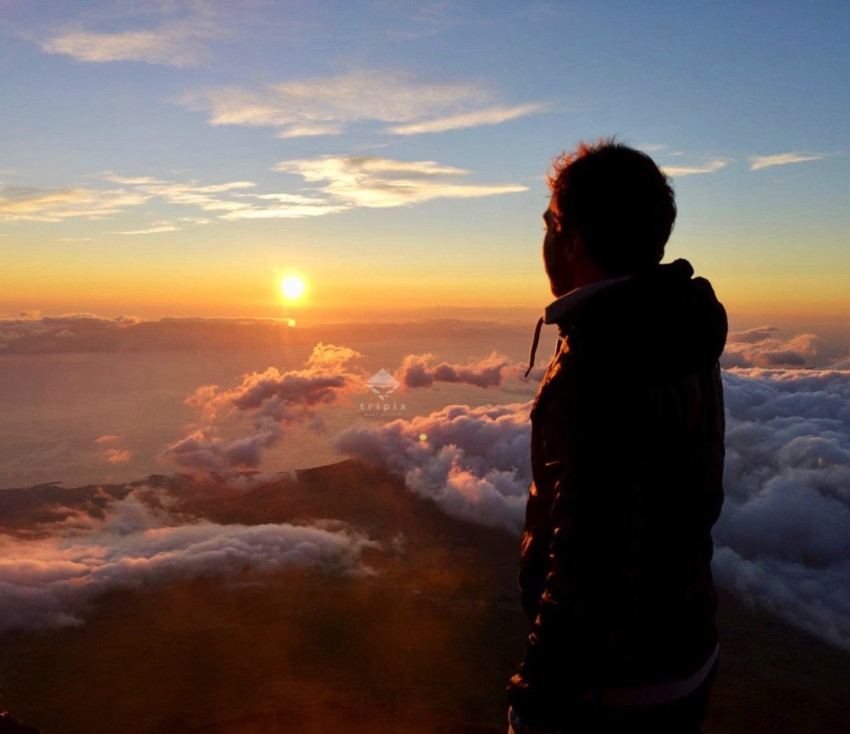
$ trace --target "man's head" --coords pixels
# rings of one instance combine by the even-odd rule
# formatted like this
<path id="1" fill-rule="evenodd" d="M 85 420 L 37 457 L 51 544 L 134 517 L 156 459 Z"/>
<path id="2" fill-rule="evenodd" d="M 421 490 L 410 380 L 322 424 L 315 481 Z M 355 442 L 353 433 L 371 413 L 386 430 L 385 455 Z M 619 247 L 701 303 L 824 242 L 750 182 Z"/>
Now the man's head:
<path id="1" fill-rule="evenodd" d="M 674 195 L 667 178 L 646 154 L 610 140 L 604 140 L 594 145 L 582 143 L 572 153 L 565 153 L 554 161 L 548 181 L 552 195 L 549 210 L 543 215 L 548 230 L 544 242 L 544 260 L 554 295 L 559 296 L 576 287 L 600 279 L 636 273 L 656 265 L 661 260 L 676 217 Z"/>

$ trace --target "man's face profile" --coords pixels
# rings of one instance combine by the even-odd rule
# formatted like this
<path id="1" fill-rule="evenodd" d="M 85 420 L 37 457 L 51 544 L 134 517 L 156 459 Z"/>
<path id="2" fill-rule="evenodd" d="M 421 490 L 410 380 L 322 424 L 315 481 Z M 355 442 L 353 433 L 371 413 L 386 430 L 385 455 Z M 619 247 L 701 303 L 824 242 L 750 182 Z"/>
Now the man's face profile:
<path id="1" fill-rule="evenodd" d="M 550 282 L 551 291 L 555 297 L 559 297 L 572 290 L 569 274 L 569 263 L 566 248 L 566 237 L 560 226 L 556 197 L 553 195 L 547 208 L 543 214 L 543 218 L 545 225 L 545 233 L 543 243 L 543 257 L 545 270 Z"/>

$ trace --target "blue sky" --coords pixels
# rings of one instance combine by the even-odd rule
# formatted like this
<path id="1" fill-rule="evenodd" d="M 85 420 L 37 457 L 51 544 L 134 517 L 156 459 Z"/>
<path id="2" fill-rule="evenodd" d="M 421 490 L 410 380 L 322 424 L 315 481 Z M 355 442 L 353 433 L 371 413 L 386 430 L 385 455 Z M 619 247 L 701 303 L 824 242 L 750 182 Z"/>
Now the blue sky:
<path id="1" fill-rule="evenodd" d="M 539 306 L 549 299 L 539 262 L 540 214 L 547 201 L 543 177 L 550 158 L 581 140 L 613 135 L 650 153 L 673 177 L 680 213 L 667 258 L 685 256 L 714 281 L 724 301 L 753 316 L 786 313 L 847 315 L 848 261 L 848 38 L 850 11 L 844 3 L 821 2 L 807 8 L 795 3 L 341 2 L 92 2 L 58 3 L 5 0 L 0 6 L 5 112 L 0 121 L 0 247 L 6 268 L 0 279 L 0 311 L 106 311 L 144 315 L 261 315 L 272 310 L 274 278 L 291 269 L 309 281 L 312 305 L 338 311 L 351 305 Z"/>

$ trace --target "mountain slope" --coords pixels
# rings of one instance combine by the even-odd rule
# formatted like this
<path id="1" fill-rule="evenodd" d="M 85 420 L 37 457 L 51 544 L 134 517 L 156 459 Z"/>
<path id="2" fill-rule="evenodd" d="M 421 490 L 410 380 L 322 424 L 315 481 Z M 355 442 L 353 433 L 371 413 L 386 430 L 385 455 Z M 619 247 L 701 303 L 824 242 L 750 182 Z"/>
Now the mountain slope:
<path id="1" fill-rule="evenodd" d="M 348 523 L 382 544 L 362 557 L 373 573 L 351 575 L 305 569 L 263 574 L 248 570 L 227 579 L 200 578 L 109 593 L 97 599 L 82 626 L 47 632 L 16 631 L 0 638 L 0 678 L 5 708 L 48 734 L 246 734 L 256 732 L 429 732 L 494 734 L 505 730 L 504 684 L 520 657 L 526 628 L 516 593 L 517 540 L 506 533 L 447 518 L 433 503 L 414 497 L 397 478 L 359 462 L 349 461 L 288 476 L 248 480 L 237 491 L 225 480 L 196 481 L 187 476 L 151 477 L 133 487 L 41 488 L 38 501 L 21 489 L 19 503 L 12 494 L 0 493 L 7 531 L 22 532 L 74 508 L 93 514 L 106 512 L 110 497 L 121 498 L 134 489 L 184 522 L 202 518 L 219 523 Z M 850 713 L 843 702 L 850 673 L 850 657 L 725 597 L 721 610 L 723 653 L 719 680 L 706 729 L 707 733 L 768 732 L 844 732 Z"/>

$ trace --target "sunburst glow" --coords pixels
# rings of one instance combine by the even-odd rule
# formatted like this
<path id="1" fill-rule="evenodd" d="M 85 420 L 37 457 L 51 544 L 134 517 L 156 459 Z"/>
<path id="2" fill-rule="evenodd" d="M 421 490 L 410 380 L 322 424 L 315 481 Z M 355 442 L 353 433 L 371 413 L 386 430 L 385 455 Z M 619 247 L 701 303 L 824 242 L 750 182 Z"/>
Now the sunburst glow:
<path id="1" fill-rule="evenodd" d="M 290 300 L 296 300 L 302 297 L 306 290 L 306 284 L 303 278 L 296 274 L 288 274 L 280 281 L 280 290 L 285 299 Z"/>

